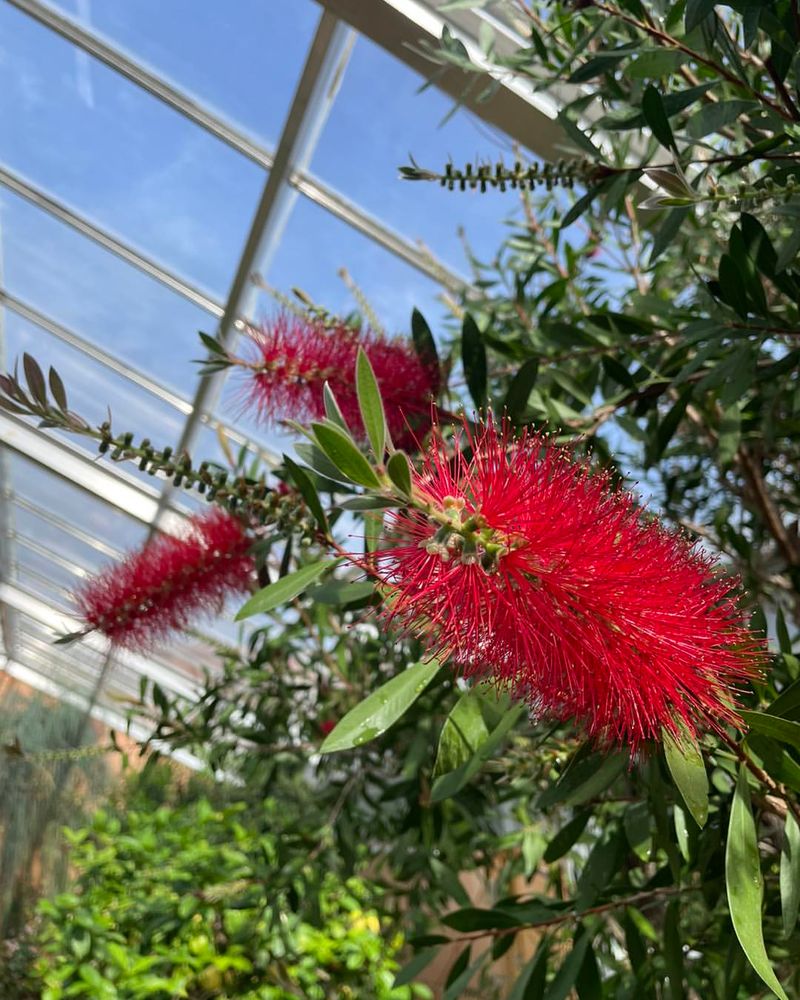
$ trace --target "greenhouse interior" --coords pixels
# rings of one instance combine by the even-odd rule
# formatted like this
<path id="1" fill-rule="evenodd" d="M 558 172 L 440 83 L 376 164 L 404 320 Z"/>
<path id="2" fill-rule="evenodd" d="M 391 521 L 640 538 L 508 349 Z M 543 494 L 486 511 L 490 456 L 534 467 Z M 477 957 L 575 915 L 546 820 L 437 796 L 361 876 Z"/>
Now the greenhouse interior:
<path id="1" fill-rule="evenodd" d="M 796 0 L 168 0 L 0 0 L 0 1000 L 235 1000 L 800 1000 L 800 6 Z"/>

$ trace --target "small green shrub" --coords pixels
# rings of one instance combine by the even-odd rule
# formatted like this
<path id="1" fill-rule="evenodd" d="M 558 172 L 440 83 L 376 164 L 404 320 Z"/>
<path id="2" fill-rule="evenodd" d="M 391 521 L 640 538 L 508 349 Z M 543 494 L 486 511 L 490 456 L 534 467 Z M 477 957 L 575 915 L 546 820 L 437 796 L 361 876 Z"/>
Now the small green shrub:
<path id="1" fill-rule="evenodd" d="M 330 997 L 399 1000 L 431 996 L 425 986 L 393 986 L 402 936 L 393 933 L 379 910 L 379 890 L 361 878 L 342 879 L 330 872 L 320 876 L 307 852 L 293 849 L 294 865 L 284 865 L 285 845 L 280 834 L 244 819 L 240 805 L 217 810 L 203 799 L 186 805 L 131 812 L 119 818 L 99 811 L 90 828 L 67 832 L 77 875 L 76 890 L 42 902 L 37 971 L 43 983 L 42 1000 L 81 996 L 104 1000 L 241 998 L 245 1000 L 323 1000 Z"/>

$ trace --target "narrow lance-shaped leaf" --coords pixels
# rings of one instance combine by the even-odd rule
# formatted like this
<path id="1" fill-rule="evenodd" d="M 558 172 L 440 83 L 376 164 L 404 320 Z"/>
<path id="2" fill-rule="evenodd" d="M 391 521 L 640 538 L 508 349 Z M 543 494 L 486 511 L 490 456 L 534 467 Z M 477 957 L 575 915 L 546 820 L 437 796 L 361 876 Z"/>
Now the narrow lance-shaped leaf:
<path id="1" fill-rule="evenodd" d="M 366 487 L 378 488 L 380 483 L 373 468 L 350 437 L 333 424 L 313 423 L 312 428 L 318 444 L 327 457 L 350 481 Z"/>
<path id="2" fill-rule="evenodd" d="M 305 566 L 295 572 L 282 577 L 273 583 L 260 590 L 246 602 L 236 615 L 236 621 L 261 613 L 265 613 L 295 598 L 304 591 L 327 570 L 338 563 L 338 559 L 330 559 Z"/>
<path id="3" fill-rule="evenodd" d="M 373 369 L 363 348 L 359 348 L 356 365 L 356 389 L 362 420 L 374 454 L 378 462 L 382 461 L 387 439 L 387 430 L 384 410 L 379 388 Z"/>
<path id="4" fill-rule="evenodd" d="M 487 362 L 485 346 L 479 328 L 471 315 L 466 312 L 462 326 L 462 341 L 461 346 L 463 367 L 468 388 L 475 406 L 479 409 L 485 405 L 487 392 Z"/>
<path id="5" fill-rule="evenodd" d="M 309 474 L 287 456 L 283 455 L 284 464 L 289 472 L 296 486 L 315 518 L 321 531 L 327 535 L 329 528 L 328 521 L 316 489 Z"/>
<path id="6" fill-rule="evenodd" d="M 412 485 L 410 464 L 407 455 L 402 451 L 397 451 L 392 454 L 387 463 L 386 470 L 394 486 L 405 496 L 410 496 L 412 491 Z"/>
<path id="7" fill-rule="evenodd" d="M 756 827 L 752 812 L 746 767 L 741 765 L 731 809 L 725 864 L 727 897 L 733 926 L 742 948 L 753 968 L 769 988 L 782 1000 L 789 1000 L 777 978 L 767 955 L 762 928 L 763 877 L 761 872 Z"/>
<path id="8" fill-rule="evenodd" d="M 702 828 L 706 823 L 708 816 L 708 798 L 709 786 L 704 761 L 698 748 L 686 735 L 684 746 L 679 745 L 670 734 L 664 732 L 664 748 L 666 760 L 671 776 L 695 822 Z"/>
<path id="9" fill-rule="evenodd" d="M 784 834 L 780 865 L 780 889 L 784 938 L 788 939 L 792 934 L 797 921 L 800 904 L 800 827 L 792 811 L 789 810 L 785 819 Z"/>
<path id="10" fill-rule="evenodd" d="M 482 694 L 476 690 L 471 690 L 461 696 L 446 719 L 440 735 L 433 774 L 434 778 L 456 769 L 474 754 L 489 735 L 489 730 L 483 717 L 481 706 Z"/>
<path id="11" fill-rule="evenodd" d="M 403 715 L 429 685 L 441 667 L 437 659 L 415 663 L 374 691 L 345 715 L 324 741 L 320 749 L 320 753 L 330 753 L 359 746 L 381 735 Z"/>

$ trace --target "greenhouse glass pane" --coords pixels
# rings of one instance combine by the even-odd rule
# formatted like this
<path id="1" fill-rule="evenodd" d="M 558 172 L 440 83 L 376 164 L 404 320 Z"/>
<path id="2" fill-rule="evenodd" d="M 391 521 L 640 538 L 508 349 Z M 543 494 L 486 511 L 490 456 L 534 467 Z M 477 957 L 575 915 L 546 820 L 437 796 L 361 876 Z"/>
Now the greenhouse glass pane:
<path id="1" fill-rule="evenodd" d="M 70 408 L 83 417 L 93 426 L 103 423 L 111 410 L 113 430 L 118 434 L 132 429 L 138 438 L 147 437 L 159 445 L 176 444 L 187 416 L 171 405 L 89 357 L 79 350 L 59 340 L 38 326 L 7 310 L 5 322 L 6 354 L 11 364 L 25 352 L 35 355 L 43 366 L 56 368 L 66 386 Z M 70 434 L 64 435 L 69 440 L 96 454 L 95 443 Z M 137 467 L 125 464 L 129 471 Z"/>
<path id="2" fill-rule="evenodd" d="M 432 87 L 418 94 L 423 78 L 366 38 L 359 37 L 340 91 L 310 166 L 315 174 L 412 240 L 419 241 L 458 273 L 468 274 L 468 264 L 459 232 L 461 226 L 479 259 L 491 258 L 507 231 L 503 219 L 519 213 L 519 198 L 513 193 L 450 192 L 433 183 L 401 181 L 397 167 L 408 164 L 410 155 L 430 170 L 441 171 L 451 157 L 458 166 L 477 156 L 515 160 L 508 138 L 492 132 L 472 114 L 461 109 L 448 118 L 454 101 Z"/>
<path id="3" fill-rule="evenodd" d="M 227 292 L 264 180 L 264 171 L 115 72 L 98 63 L 91 64 L 89 91 L 84 87 L 76 48 L 5 3 L 0 6 L 0 162 L 101 225 L 221 297 Z"/>
<path id="4" fill-rule="evenodd" d="M 159 381 L 189 396 L 194 391 L 198 367 L 190 362 L 199 356 L 198 330 L 214 331 L 216 320 L 211 315 L 0 186 L 0 254 L 3 258 L 4 284 L 8 292 L 74 332 Z M 36 352 L 41 363 L 48 364 L 48 358 Z"/>
<path id="5" fill-rule="evenodd" d="M 8 452 L 8 461 L 13 492 L 32 501 L 40 507 L 51 509 L 61 518 L 74 524 L 91 536 L 99 539 L 115 549 L 124 550 L 135 547 L 143 541 L 147 533 L 147 527 L 96 497 L 50 473 L 33 462 L 13 452 Z"/>
<path id="6" fill-rule="evenodd" d="M 320 8 L 309 0 L 239 0 L 235 3 L 203 5 L 202 14 L 195 0 L 101 0 L 56 0 L 56 5 L 94 33 L 99 34 L 220 113 L 275 145 L 320 14 Z M 94 64 L 85 56 L 77 58 L 76 74 L 80 74 L 85 90 L 91 89 Z"/>

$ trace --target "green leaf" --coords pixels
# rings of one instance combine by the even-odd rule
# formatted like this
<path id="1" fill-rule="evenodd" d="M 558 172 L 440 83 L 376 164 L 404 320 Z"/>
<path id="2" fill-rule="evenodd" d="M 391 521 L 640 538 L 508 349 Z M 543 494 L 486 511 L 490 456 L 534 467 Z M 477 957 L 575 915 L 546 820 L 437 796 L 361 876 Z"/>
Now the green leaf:
<path id="1" fill-rule="evenodd" d="M 648 260 L 648 267 L 652 267 L 655 262 L 668 248 L 680 230 L 689 212 L 688 208 L 674 208 L 664 215 L 664 220 L 656 232 Z"/>
<path id="2" fill-rule="evenodd" d="M 738 451 L 741 439 L 741 410 L 738 403 L 733 403 L 722 412 L 720 419 L 718 439 L 718 460 L 721 466 L 725 467 L 730 465 L 734 460 Z"/>
<path id="3" fill-rule="evenodd" d="M 416 352 L 421 361 L 434 369 L 436 373 L 440 372 L 438 355 L 434 337 L 427 322 L 422 314 L 418 309 L 414 308 L 412 312 L 411 323 L 412 338 Z M 432 388 L 434 395 L 438 394 L 439 386 L 439 380 L 437 376 L 436 383 Z"/>
<path id="4" fill-rule="evenodd" d="M 719 131 L 738 119 L 741 115 L 750 111 L 758 106 L 755 101 L 735 99 L 706 105 L 688 119 L 685 129 L 687 135 L 695 139 L 699 139 L 711 133 Z"/>
<path id="5" fill-rule="evenodd" d="M 653 85 L 647 85 L 642 97 L 641 109 L 646 123 L 660 144 L 671 150 L 676 149 L 674 138 L 660 93 Z"/>
<path id="6" fill-rule="evenodd" d="M 797 680 L 785 688 L 778 696 L 768 708 L 769 714 L 779 716 L 788 716 L 790 717 L 800 709 L 800 680 Z"/>
<path id="7" fill-rule="evenodd" d="M 374 454 L 378 462 L 382 461 L 386 445 L 387 431 L 385 415 L 379 387 L 370 362 L 363 348 L 359 348 L 356 365 L 356 389 L 362 419 Z"/>
<path id="8" fill-rule="evenodd" d="M 576 936 L 572 949 L 550 985 L 545 995 L 545 1000 L 566 1000 L 575 983 L 584 961 L 585 955 L 590 944 L 590 936 L 584 932 L 580 937 Z"/>
<path id="9" fill-rule="evenodd" d="M 281 578 L 258 591 L 253 597 L 249 599 L 236 615 L 235 620 L 239 621 L 257 614 L 264 613 L 290 601 L 302 593 L 312 583 L 330 568 L 337 564 L 340 559 L 329 559 L 302 567 L 296 571 Z"/>
<path id="10" fill-rule="evenodd" d="M 664 958 L 670 985 L 670 1000 L 681 1000 L 685 995 L 683 987 L 684 971 L 682 944 L 680 932 L 680 908 L 677 900 L 671 900 L 667 907 L 664 929 Z"/>
<path id="11" fill-rule="evenodd" d="M 576 885 L 575 910 L 582 911 L 593 905 L 618 871 L 626 849 L 626 843 L 622 830 L 616 829 L 602 837 L 594 844 L 584 864 Z"/>
<path id="12" fill-rule="evenodd" d="M 328 420 L 340 427 L 349 436 L 350 432 L 335 396 L 328 382 L 326 380 L 323 385 L 323 403 L 325 414 Z"/>
<path id="13" fill-rule="evenodd" d="M 761 871 L 756 828 L 751 806 L 746 767 L 742 764 L 732 804 L 726 849 L 725 867 L 728 904 L 736 936 L 753 968 L 769 988 L 782 1000 L 789 1000 L 776 976 L 768 958 L 764 941 L 762 923 L 763 877 Z"/>
<path id="14" fill-rule="evenodd" d="M 784 826 L 784 834 L 780 864 L 780 887 L 783 929 L 784 937 L 788 939 L 794 931 L 800 908 L 800 828 L 792 811 L 788 809 Z"/>
<path id="15" fill-rule="evenodd" d="M 320 748 L 320 753 L 331 753 L 359 746 L 381 735 L 401 717 L 429 685 L 442 665 L 436 660 L 416 662 L 374 691 L 345 715 L 327 737 Z"/>
<path id="16" fill-rule="evenodd" d="M 288 456 L 284 455 L 283 462 L 293 481 L 315 518 L 321 531 L 326 535 L 329 533 L 328 521 L 317 492 L 311 478 L 305 470 L 300 467 Z"/>
<path id="17" fill-rule="evenodd" d="M 501 720 L 471 758 L 455 770 L 440 776 L 433 784 L 430 799 L 431 803 L 436 803 L 455 795 L 469 783 L 496 751 L 508 733 L 518 721 L 524 711 L 524 705 L 518 704 L 507 711 Z"/>
<path id="18" fill-rule="evenodd" d="M 577 842 L 584 830 L 592 814 L 592 809 L 587 809 L 578 814 L 554 836 L 548 845 L 543 855 L 543 860 L 547 863 L 551 863 L 559 859 Z"/>
<path id="19" fill-rule="evenodd" d="M 413 982 L 417 976 L 440 952 L 440 948 L 436 947 L 424 949 L 413 956 L 397 973 L 394 982 L 394 986 L 397 987 Z"/>
<path id="20" fill-rule="evenodd" d="M 469 932 L 479 930 L 503 929 L 516 927 L 520 925 L 520 920 L 510 913 L 501 909 L 489 909 L 473 907 L 466 907 L 458 910 L 452 911 L 441 918 L 441 922 L 452 929 L 461 932 Z"/>
<path id="21" fill-rule="evenodd" d="M 510 382 L 504 403 L 504 407 L 511 422 L 515 424 L 519 422 L 526 408 L 530 394 L 534 387 L 537 379 L 539 363 L 537 358 L 530 358 L 520 367 Z"/>
<path id="22" fill-rule="evenodd" d="M 508 996 L 507 1000 L 538 1000 L 543 994 L 546 982 L 547 962 L 549 955 L 549 940 L 544 938 L 533 958 L 525 965 Z"/>
<path id="23" fill-rule="evenodd" d="M 481 711 L 482 694 L 477 688 L 467 692 L 460 697 L 445 721 L 441 731 L 433 774 L 434 778 L 456 769 L 472 757 L 489 736 L 489 729 Z"/>
<path id="24" fill-rule="evenodd" d="M 685 30 L 687 34 L 690 32 L 709 16 L 714 8 L 716 0 L 687 0 L 684 15 Z"/>
<path id="25" fill-rule="evenodd" d="M 487 389 L 487 362 L 485 345 L 479 329 L 475 321 L 469 313 L 465 313 L 462 325 L 462 338 L 461 342 L 462 362 L 468 388 L 473 401 L 477 409 L 481 409 L 486 405 Z"/>
<path id="26" fill-rule="evenodd" d="M 542 793 L 537 802 L 537 808 L 543 809 L 559 803 L 569 806 L 579 805 L 597 796 L 612 784 L 625 768 L 627 760 L 624 754 L 618 753 L 606 756 L 595 754 L 580 759 L 576 756 L 556 783 Z"/>
<path id="27" fill-rule="evenodd" d="M 800 723 L 768 714 L 743 710 L 739 713 L 748 726 L 757 732 L 800 749 Z"/>
<path id="28" fill-rule="evenodd" d="M 402 450 L 398 450 L 391 455 L 387 463 L 386 471 L 393 484 L 403 496 L 410 497 L 412 492 L 412 488 L 411 469 L 409 460 L 407 456 Z"/>
<path id="29" fill-rule="evenodd" d="M 380 482 L 373 468 L 349 436 L 344 433 L 333 424 L 312 423 L 312 429 L 319 445 L 325 455 L 350 481 L 369 488 L 379 488 Z"/>
<path id="30" fill-rule="evenodd" d="M 328 581 L 314 588 L 308 592 L 308 597 L 315 603 L 338 606 L 349 604 L 358 601 L 363 601 L 375 594 L 375 587 L 373 583 L 368 581 L 352 581 L 338 579 Z"/>
<path id="31" fill-rule="evenodd" d="M 669 733 L 664 732 L 664 750 L 667 764 L 674 783 L 693 818 L 700 828 L 704 827 L 708 817 L 708 802 L 709 784 L 702 755 L 698 747 L 688 736 L 684 736 L 685 744 L 679 745 Z"/>
<path id="32" fill-rule="evenodd" d="M 320 475 L 329 480 L 344 483 L 348 481 L 346 476 L 332 463 L 316 444 L 302 442 L 295 445 L 295 450 L 302 460 L 312 469 Z"/>

